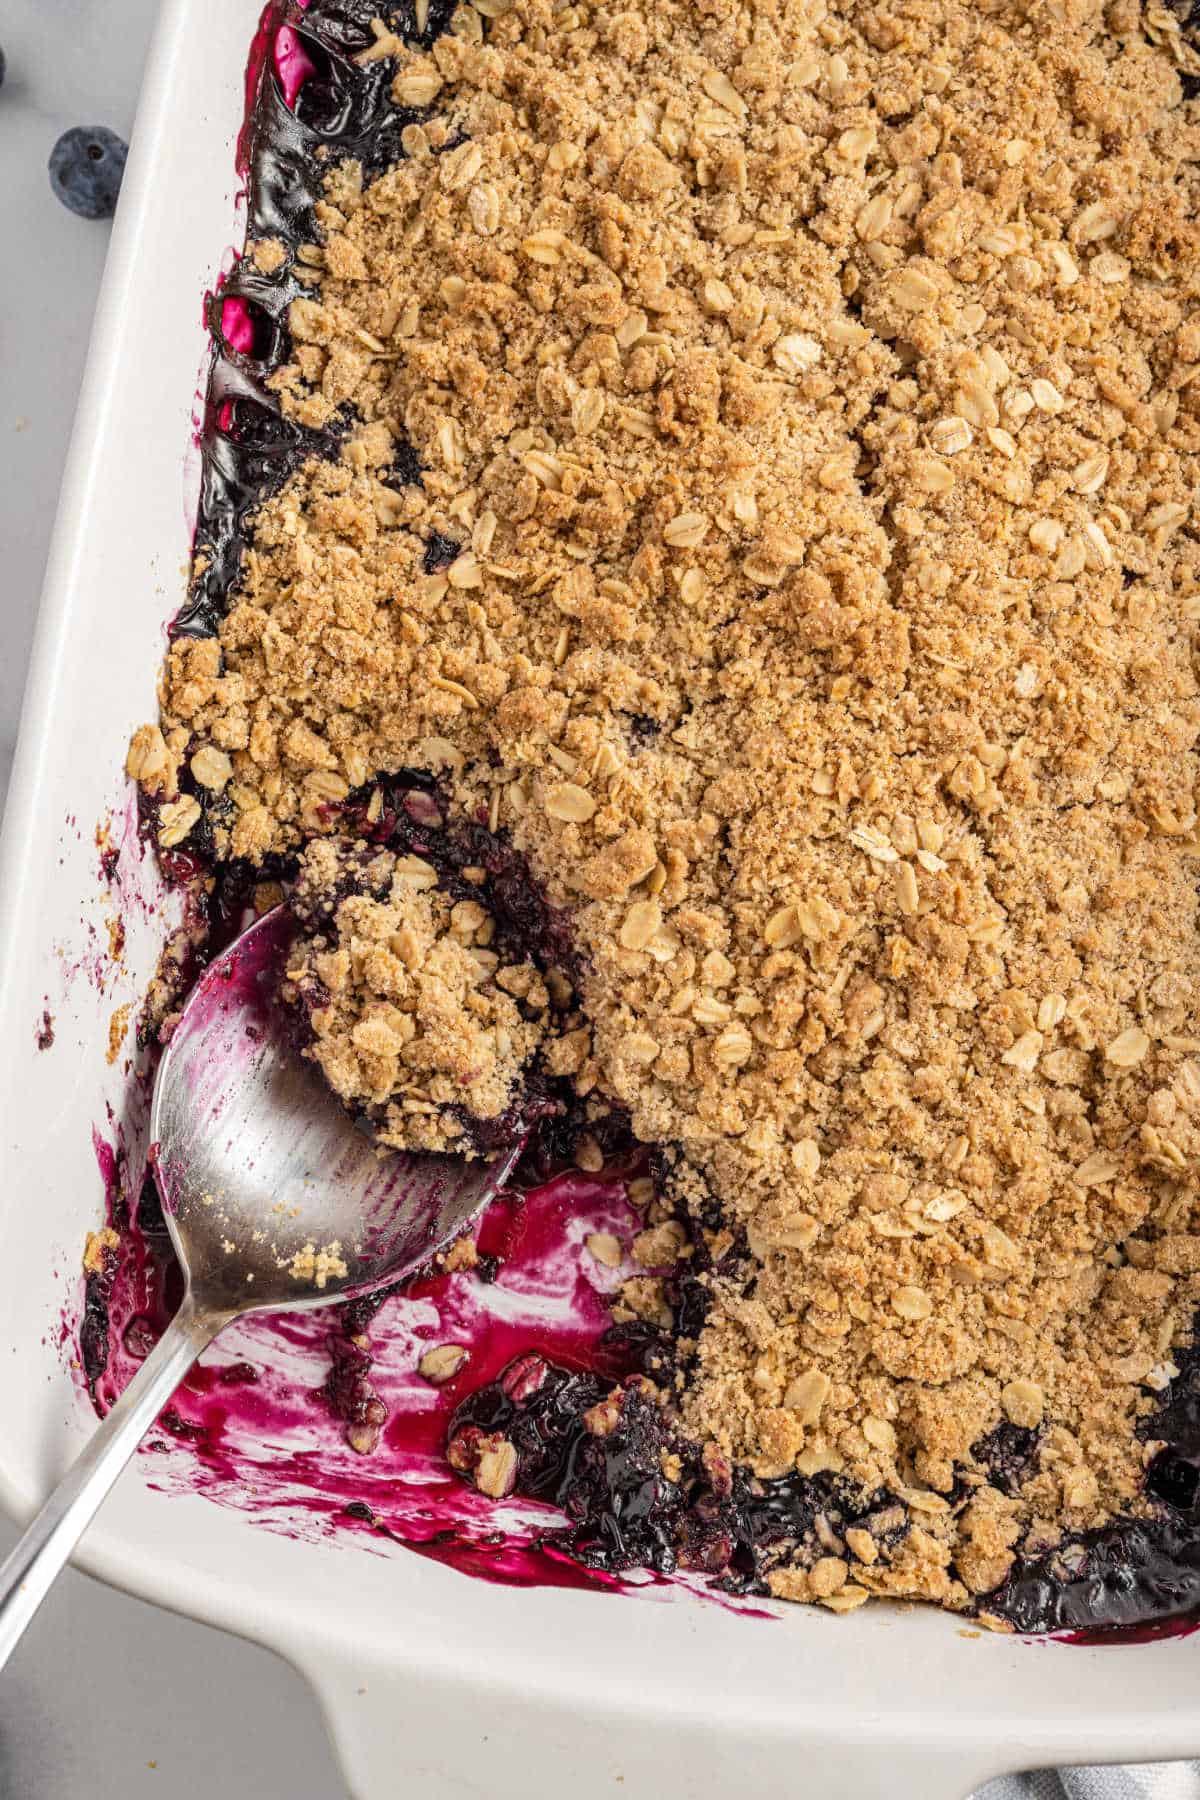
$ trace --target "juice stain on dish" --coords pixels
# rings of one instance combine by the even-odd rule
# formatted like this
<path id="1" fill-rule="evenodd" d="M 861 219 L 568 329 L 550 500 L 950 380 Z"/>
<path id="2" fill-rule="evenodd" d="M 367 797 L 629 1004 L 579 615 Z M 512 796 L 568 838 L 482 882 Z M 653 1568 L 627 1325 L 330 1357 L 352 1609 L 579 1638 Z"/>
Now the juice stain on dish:
<path id="1" fill-rule="evenodd" d="M 248 1319 L 229 1329 L 183 1383 L 144 1446 L 152 1486 L 166 1493 L 198 1492 L 294 1535 L 312 1537 L 350 1531 L 383 1552 L 394 1543 L 476 1576 L 515 1585 L 561 1585 L 606 1591 L 659 1585 L 654 1574 L 619 1575 L 585 1568 L 546 1538 L 565 1524 L 557 1508 L 517 1497 L 497 1503 L 469 1487 L 446 1463 L 444 1446 L 450 1418 L 466 1394 L 496 1379 L 517 1356 L 536 1351 L 558 1366 L 618 1381 L 630 1366 L 620 1347 L 605 1341 L 611 1322 L 606 1299 L 621 1273 L 595 1262 L 586 1249 L 587 1237 L 598 1230 L 627 1238 L 640 1224 L 626 1197 L 624 1181 L 569 1174 L 526 1193 L 504 1194 L 491 1205 L 480 1229 L 486 1281 L 473 1270 L 430 1275 L 388 1295 L 371 1322 L 372 1382 L 388 1414 L 378 1447 L 369 1457 L 354 1452 L 327 1401 L 330 1355 L 339 1338 L 338 1309 Z M 150 1181 L 125 1229 L 105 1297 L 108 1363 L 94 1385 L 96 1403 L 107 1410 L 163 1330 L 178 1299 L 178 1279 Z M 449 1382 L 435 1387 L 417 1372 L 427 1350 L 448 1343 L 467 1347 L 467 1358 Z M 111 1196 L 119 1184 L 118 1157 L 97 1133 L 97 1156 Z"/>

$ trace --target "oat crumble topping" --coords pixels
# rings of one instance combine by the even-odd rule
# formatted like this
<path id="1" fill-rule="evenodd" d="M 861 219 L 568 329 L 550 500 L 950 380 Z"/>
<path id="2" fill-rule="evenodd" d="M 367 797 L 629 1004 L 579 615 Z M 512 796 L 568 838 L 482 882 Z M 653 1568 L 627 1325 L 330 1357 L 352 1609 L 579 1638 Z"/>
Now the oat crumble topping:
<path id="1" fill-rule="evenodd" d="M 458 1149 L 475 1154 L 462 1118 L 495 1119 L 514 1103 L 522 1075 L 546 1033 L 519 1011 L 545 1016 L 550 997 L 539 972 L 529 964 L 504 964 L 491 948 L 495 924 L 482 906 L 466 900 L 453 905 L 437 890 L 436 872 L 423 859 L 380 851 L 366 855 L 334 840 L 311 842 L 301 863 L 293 904 L 310 929 L 300 940 L 286 970 L 284 996 L 306 1005 L 314 1039 L 307 1050 L 341 1099 L 377 1116 L 376 1139 L 384 1145 L 416 1152 Z"/>
<path id="2" fill-rule="evenodd" d="M 323 1291 L 330 1279 L 344 1278 L 349 1272 L 339 1241 L 335 1240 L 319 1248 L 311 1241 L 295 1252 L 287 1265 L 290 1275 L 296 1281 Z"/>
<path id="3" fill-rule="evenodd" d="M 906 1502 L 914 1527 L 893 1550 L 854 1530 L 840 1551 L 773 1574 L 773 1591 L 844 1612 L 877 1592 L 962 1604 L 1002 1582 L 1015 1549 L 1137 1509 L 1147 1446 L 1132 1436 L 1200 1304 L 1200 1032 L 1195 633 L 1200 614 L 1200 119 L 1180 80 L 1198 67 L 1171 14 L 1152 0 L 663 0 L 651 9 L 479 0 L 425 53 L 378 25 L 375 54 L 395 59 L 394 97 L 429 112 L 403 134 L 407 160 L 368 184 L 356 163 L 332 167 L 277 389 L 287 416 L 314 428 L 354 416 L 340 461 L 311 461 L 264 507 L 220 636 L 174 642 L 163 677 L 161 722 L 134 735 L 128 768 L 152 797 L 168 849 L 207 820 L 222 857 L 303 853 L 301 888 L 330 892 L 361 849 L 339 837 L 340 804 L 381 775 L 416 766 L 436 773 L 455 813 L 508 833 L 576 933 L 585 1024 L 548 1049 L 533 969 L 493 967 L 487 925 L 388 854 L 298 950 L 294 973 L 327 989 L 312 1051 L 339 1094 L 387 1107 L 389 1142 L 437 1148 L 454 1139 L 455 1105 L 494 1115 L 538 1051 L 668 1154 L 669 1179 L 624 1308 L 658 1317 L 662 1269 L 688 1248 L 670 1214 L 722 1209 L 713 1254 L 745 1235 L 750 1262 L 716 1291 L 677 1403 L 686 1429 L 761 1475 L 833 1471 Z M 1038 1468 L 1015 1494 L 992 1482 L 976 1446 L 1003 1424 L 1041 1432 Z M 388 473 L 401 438 L 420 456 L 423 484 L 397 488 Z M 975 1488 L 964 1512 L 946 1498 L 959 1478 Z"/>

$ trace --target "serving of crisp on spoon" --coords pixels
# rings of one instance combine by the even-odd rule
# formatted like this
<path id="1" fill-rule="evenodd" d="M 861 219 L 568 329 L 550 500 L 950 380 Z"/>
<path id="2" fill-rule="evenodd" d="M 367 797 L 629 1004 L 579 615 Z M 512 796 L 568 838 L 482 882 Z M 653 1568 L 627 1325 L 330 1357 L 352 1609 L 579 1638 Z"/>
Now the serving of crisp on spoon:
<path id="1" fill-rule="evenodd" d="M 490 1161 L 429 1154 L 380 1154 L 297 1047 L 272 991 L 293 927 L 283 907 L 262 917 L 212 963 L 189 997 L 157 1071 L 150 1121 L 151 1144 L 166 1222 L 185 1282 L 184 1298 L 171 1324 L 0 1568 L 0 1668 L 4 1663 L 126 1463 L 201 1352 L 232 1320 L 253 1312 L 316 1307 L 371 1291 L 409 1275 L 460 1234 L 502 1188 L 521 1152 L 519 1141 Z"/>

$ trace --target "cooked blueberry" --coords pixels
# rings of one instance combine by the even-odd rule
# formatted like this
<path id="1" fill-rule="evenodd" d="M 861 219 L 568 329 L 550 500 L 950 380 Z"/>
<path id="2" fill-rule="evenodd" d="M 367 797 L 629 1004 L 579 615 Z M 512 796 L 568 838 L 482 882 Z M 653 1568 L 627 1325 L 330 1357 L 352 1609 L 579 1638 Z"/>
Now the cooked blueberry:
<path id="1" fill-rule="evenodd" d="M 454 562 L 461 552 L 463 546 L 457 541 L 434 530 L 427 541 L 423 558 L 423 569 L 426 574 L 432 574 Z"/>
<path id="2" fill-rule="evenodd" d="M 998 1426 L 972 1447 L 972 1455 L 988 1469 L 993 1485 L 1010 1497 L 1017 1494 L 1025 1480 L 1034 1472 L 1040 1435 L 1035 1431 L 1006 1422 Z"/>
<path id="3" fill-rule="evenodd" d="M 662 730 L 660 723 L 651 716 L 639 713 L 631 716 L 629 723 L 629 733 L 635 749 L 639 750 L 654 742 Z"/>
<path id="4" fill-rule="evenodd" d="M 1146 1489 L 1152 1496 L 1177 1510 L 1188 1510 L 1200 1503 L 1200 1466 L 1177 1453 L 1173 1448 L 1169 1447 L 1158 1453 L 1147 1470 Z"/>
<path id="5" fill-rule="evenodd" d="M 107 1369 L 110 1345 L 109 1340 L 110 1315 L 108 1302 L 111 1278 L 93 1274 L 86 1279 L 83 1318 L 79 1333 L 81 1358 L 89 1389 L 94 1399 L 96 1394 L 96 1384 Z"/>
<path id="6" fill-rule="evenodd" d="M 422 465 L 416 452 L 411 445 L 402 442 L 397 447 L 389 469 L 382 477 L 386 485 L 396 487 L 421 486 Z"/>
<path id="7" fill-rule="evenodd" d="M 67 208 L 81 217 L 98 220 L 111 217 L 116 209 L 127 157 L 127 144 L 106 126 L 72 127 L 60 137 L 51 153 L 48 166 L 51 185 L 56 195 Z"/>

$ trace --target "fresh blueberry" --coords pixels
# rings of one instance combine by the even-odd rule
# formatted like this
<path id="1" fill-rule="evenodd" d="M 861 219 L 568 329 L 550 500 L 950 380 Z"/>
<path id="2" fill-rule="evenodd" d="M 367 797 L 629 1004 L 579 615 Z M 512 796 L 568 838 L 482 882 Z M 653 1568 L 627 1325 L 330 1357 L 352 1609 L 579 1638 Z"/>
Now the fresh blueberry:
<path id="1" fill-rule="evenodd" d="M 48 166 L 51 185 L 57 197 L 70 210 L 82 217 L 95 220 L 111 217 L 115 210 L 127 159 L 127 144 L 107 127 L 73 127 L 61 136 L 51 152 Z"/>

